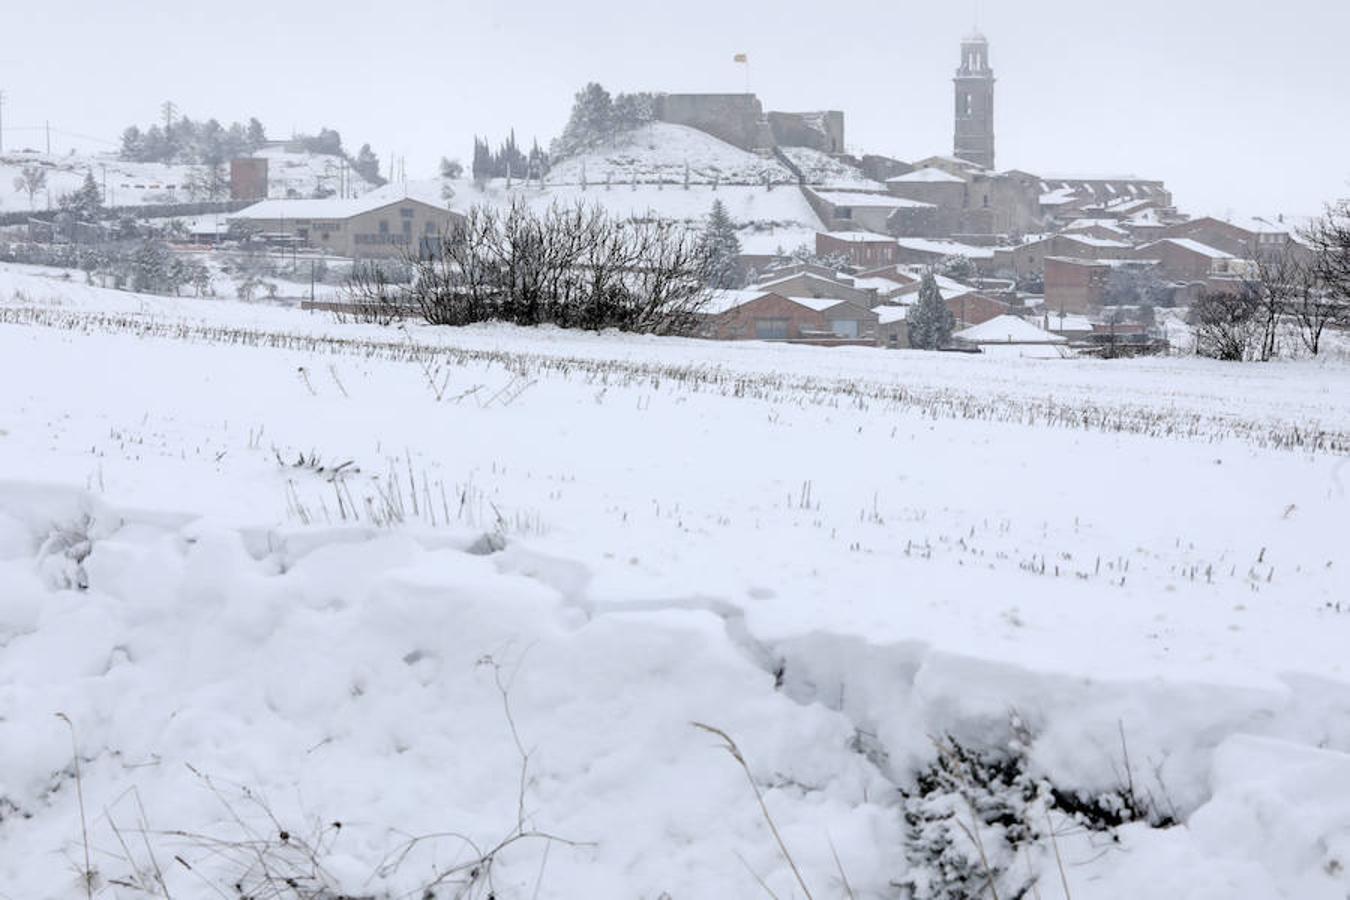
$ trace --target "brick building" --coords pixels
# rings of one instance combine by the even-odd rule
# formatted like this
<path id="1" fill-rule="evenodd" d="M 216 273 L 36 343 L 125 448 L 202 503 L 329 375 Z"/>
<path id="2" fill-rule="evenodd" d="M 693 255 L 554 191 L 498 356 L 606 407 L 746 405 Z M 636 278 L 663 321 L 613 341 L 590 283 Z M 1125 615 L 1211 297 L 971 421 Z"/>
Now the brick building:
<path id="1" fill-rule="evenodd" d="M 1015 247 L 997 250 L 997 269 L 1009 272 L 1020 279 L 1038 276 L 1044 274 L 1047 258 L 1054 257 L 1090 260 L 1132 258 L 1134 248 L 1128 242 L 1098 238 L 1076 232 L 1051 235 Z"/>
<path id="2" fill-rule="evenodd" d="M 1237 258 L 1232 254 L 1190 238 L 1165 238 L 1138 248 L 1135 255 L 1136 259 L 1155 261 L 1164 276 L 1177 281 L 1193 282 L 1202 281 L 1212 276 L 1230 273 Z"/>
<path id="3" fill-rule="evenodd" d="M 877 314 L 865 306 L 844 299 L 788 297 L 778 292 L 757 290 L 719 292 L 705 310 L 707 318 L 702 332 L 704 336 L 722 340 L 757 340 L 812 344 L 823 346 L 855 345 L 873 346 L 877 339 Z"/>
<path id="4" fill-rule="evenodd" d="M 1045 284 L 1044 307 L 1049 313 L 1060 314 L 1071 313 L 1086 314 L 1096 311 L 1102 306 L 1112 267 L 1110 263 L 1102 261 L 1057 257 L 1051 257 L 1044 259 L 1044 280 Z"/>
<path id="5" fill-rule="evenodd" d="M 816 253 L 818 257 L 824 258 L 836 255 L 846 257 L 852 266 L 862 269 L 876 268 L 894 264 L 898 261 L 899 249 L 895 239 L 882 234 L 851 231 L 820 233 L 816 234 Z"/>

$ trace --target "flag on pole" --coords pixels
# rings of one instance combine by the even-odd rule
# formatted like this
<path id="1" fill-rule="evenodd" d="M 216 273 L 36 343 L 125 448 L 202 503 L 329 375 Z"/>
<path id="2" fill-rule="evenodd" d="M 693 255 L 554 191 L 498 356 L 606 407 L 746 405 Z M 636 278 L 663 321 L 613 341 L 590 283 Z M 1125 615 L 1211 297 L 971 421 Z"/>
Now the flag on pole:
<path id="1" fill-rule="evenodd" d="M 748 64 L 748 55 L 744 53 L 738 53 L 734 55 L 733 61 L 736 63 Z"/>

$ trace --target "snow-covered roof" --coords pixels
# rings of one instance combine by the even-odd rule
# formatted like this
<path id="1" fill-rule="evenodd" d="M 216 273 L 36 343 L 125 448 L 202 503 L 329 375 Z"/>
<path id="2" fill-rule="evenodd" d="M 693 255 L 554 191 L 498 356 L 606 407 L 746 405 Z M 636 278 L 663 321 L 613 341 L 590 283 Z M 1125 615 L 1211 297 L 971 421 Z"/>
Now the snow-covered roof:
<path id="1" fill-rule="evenodd" d="M 865 290 L 871 289 L 876 290 L 880 293 L 887 293 L 904 289 L 907 283 L 880 276 L 854 278 L 853 287 Z"/>
<path id="2" fill-rule="evenodd" d="M 773 288 L 800 278 L 819 282 L 834 288 L 852 288 L 852 284 L 846 283 L 810 272 L 804 271 L 799 271 L 761 283 L 755 288 L 762 291 L 769 291 Z"/>
<path id="3" fill-rule="evenodd" d="M 1155 179 L 1141 178 L 1133 174 L 1113 175 L 1087 175 L 1081 174 L 1052 174 L 1042 175 L 1045 180 L 1055 182 L 1138 182 L 1153 184 L 1160 183 Z"/>
<path id="4" fill-rule="evenodd" d="M 964 179 L 936 167 L 925 167 L 906 174 L 887 179 L 887 183 L 964 183 Z"/>
<path id="5" fill-rule="evenodd" d="M 1049 206 L 1065 205 L 1080 199 L 1071 189 L 1065 188 L 1060 188 L 1041 195 L 1039 201 L 1042 206 Z"/>
<path id="6" fill-rule="evenodd" d="M 1112 249 L 1129 249 L 1132 245 L 1126 242 L 1117 241 L 1092 237 L 1087 235 L 1071 234 L 1064 234 L 1065 238 L 1090 247 Z"/>
<path id="7" fill-rule="evenodd" d="M 1145 251 L 1162 243 L 1170 243 L 1195 253 L 1215 259 L 1235 259 L 1233 255 L 1196 240 L 1188 238 L 1165 238 L 1152 243 L 1140 249 Z"/>
<path id="8" fill-rule="evenodd" d="M 892 236 L 862 231 L 835 231 L 823 233 L 829 238 L 843 242 L 856 243 L 874 243 L 893 244 L 896 240 Z"/>
<path id="9" fill-rule="evenodd" d="M 355 198 L 295 199 L 282 199 L 264 200 L 231 214 L 229 218 L 244 219 L 345 219 L 390 205 L 411 202 L 433 205 L 424 200 L 402 194 L 395 195 L 380 191 L 373 191 Z"/>
<path id="10" fill-rule="evenodd" d="M 882 305 L 873 308 L 872 311 L 878 315 L 878 324 L 883 325 L 892 324 L 896 322 L 906 320 L 909 312 L 909 307 L 902 305 Z"/>
<path id="11" fill-rule="evenodd" d="M 1045 319 L 1047 329 L 1054 332 L 1091 333 L 1094 329 L 1092 323 L 1086 316 L 1060 313 L 1047 313 Z"/>
<path id="12" fill-rule="evenodd" d="M 888 194 L 835 191 L 815 191 L 816 195 L 826 202 L 837 207 L 927 208 L 935 208 L 933 204 L 898 197 Z"/>
<path id="13" fill-rule="evenodd" d="M 897 238 L 897 244 L 902 248 L 918 252 L 947 256 L 964 256 L 971 259 L 992 259 L 995 253 L 994 248 L 973 246 L 949 240 L 922 238 L 907 238 Z"/>
<path id="14" fill-rule="evenodd" d="M 700 312 L 714 315 L 727 312 L 772 293 L 761 289 L 721 289 L 712 291 L 706 303 L 701 307 Z"/>
<path id="15" fill-rule="evenodd" d="M 1016 316 L 1004 314 L 980 324 L 956 333 L 954 337 L 973 343 L 1065 343 L 1067 338 L 1044 330 Z"/>
<path id="16" fill-rule="evenodd" d="M 835 298 L 827 298 L 797 297 L 794 296 L 786 298 L 792 302 L 817 312 L 822 312 L 839 305 L 848 303 L 848 301 Z"/>
<path id="17" fill-rule="evenodd" d="M 1134 214 L 1124 220 L 1124 224 L 1128 226 L 1160 226 L 1164 224 L 1161 218 L 1160 211 L 1155 207 L 1150 207 Z"/>
<path id="18" fill-rule="evenodd" d="M 1104 229 L 1123 236 L 1128 233 L 1125 229 L 1120 227 L 1117 221 L 1112 219 L 1105 219 L 1085 218 L 1075 220 L 1067 225 L 1065 230 L 1070 232 L 1095 228 Z"/>

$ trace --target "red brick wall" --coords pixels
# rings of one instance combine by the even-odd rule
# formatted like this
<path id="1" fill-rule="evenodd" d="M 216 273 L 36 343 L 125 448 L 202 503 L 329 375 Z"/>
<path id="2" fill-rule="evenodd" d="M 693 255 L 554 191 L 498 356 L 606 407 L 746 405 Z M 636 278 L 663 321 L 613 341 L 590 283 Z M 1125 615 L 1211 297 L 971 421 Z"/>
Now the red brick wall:
<path id="1" fill-rule="evenodd" d="M 829 326 L 824 315 L 776 294 L 768 294 L 717 317 L 713 331 L 716 338 L 724 340 L 744 339 L 751 340 L 757 339 L 756 319 L 785 319 L 788 323 L 788 339 L 800 337 L 803 328 L 821 330 Z"/>
<path id="2" fill-rule="evenodd" d="M 893 240 L 860 243 L 836 238 L 824 233 L 817 233 L 816 238 L 816 254 L 822 257 L 839 254 L 847 257 L 854 266 L 861 268 L 875 268 L 894 264 L 898 261 L 899 247 Z"/>
<path id="3" fill-rule="evenodd" d="M 974 293 L 959 297 L 951 298 L 945 302 L 959 323 L 963 323 L 967 327 L 977 325 L 1007 313 L 1010 308 L 1008 304 L 978 293 Z"/>
<path id="4" fill-rule="evenodd" d="M 1110 266 L 1080 262 L 1071 262 L 1051 257 L 1045 261 L 1045 308 L 1053 313 L 1087 313 L 1100 308 L 1110 270 Z"/>

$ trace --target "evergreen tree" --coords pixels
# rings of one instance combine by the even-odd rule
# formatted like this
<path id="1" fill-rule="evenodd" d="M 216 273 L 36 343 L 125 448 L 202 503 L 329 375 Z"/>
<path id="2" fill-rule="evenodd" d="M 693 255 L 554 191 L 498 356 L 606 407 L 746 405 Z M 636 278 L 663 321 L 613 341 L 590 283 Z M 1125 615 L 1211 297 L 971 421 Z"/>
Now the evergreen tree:
<path id="1" fill-rule="evenodd" d="M 264 125 L 255 117 L 249 119 L 246 131 L 246 136 L 248 148 L 252 151 L 255 151 L 263 145 L 267 140 Z"/>
<path id="2" fill-rule="evenodd" d="M 379 160 L 368 143 L 362 145 L 352 163 L 353 170 L 369 183 L 379 186 L 388 182 L 381 176 L 379 169 Z"/>
<path id="3" fill-rule="evenodd" d="M 127 161 L 142 161 L 145 153 L 145 144 L 143 135 L 137 126 L 133 125 L 124 130 L 121 140 L 120 158 Z"/>
<path id="4" fill-rule="evenodd" d="M 87 222 L 95 222 L 101 218 L 103 210 L 102 193 L 91 172 L 87 172 L 81 187 L 75 191 L 60 198 L 59 204 L 61 209 L 71 215 L 76 221 Z"/>
<path id="5" fill-rule="evenodd" d="M 492 154 L 486 141 L 475 137 L 473 157 L 471 170 L 474 181 L 481 183 L 492 177 L 494 166 Z"/>
<path id="6" fill-rule="evenodd" d="M 723 203 L 716 199 L 713 204 L 700 240 L 706 267 L 706 282 L 714 288 L 733 288 L 741 285 L 739 262 L 741 246 L 736 234 L 736 228 Z"/>
<path id="7" fill-rule="evenodd" d="M 651 122 L 654 117 L 654 96 L 649 93 L 622 93 L 615 96 L 613 103 L 613 127 L 617 133 L 635 129 Z"/>
<path id="8" fill-rule="evenodd" d="M 528 170 L 533 177 L 541 179 L 549 172 L 549 155 L 541 149 L 537 140 L 535 138 L 528 159 Z"/>
<path id="9" fill-rule="evenodd" d="M 246 130 L 242 124 L 235 122 L 230 125 L 225 134 L 224 141 L 225 157 L 231 159 L 246 155 L 250 150 Z"/>
<path id="10" fill-rule="evenodd" d="M 614 130 L 614 115 L 613 102 L 609 94 L 600 84 L 592 82 L 576 95 L 570 117 L 562 136 L 557 142 L 556 155 L 561 156 L 568 155 L 611 138 Z"/>
<path id="11" fill-rule="evenodd" d="M 449 180 L 457 180 L 462 178 L 464 170 L 462 165 L 457 159 L 453 160 L 442 156 L 440 163 L 440 174 L 442 179 Z"/>
<path id="12" fill-rule="evenodd" d="M 955 325 L 955 317 L 941 296 L 934 274 L 930 271 L 923 276 L 917 301 L 911 308 L 908 315 L 909 343 L 914 349 L 937 350 L 949 344 Z"/>

